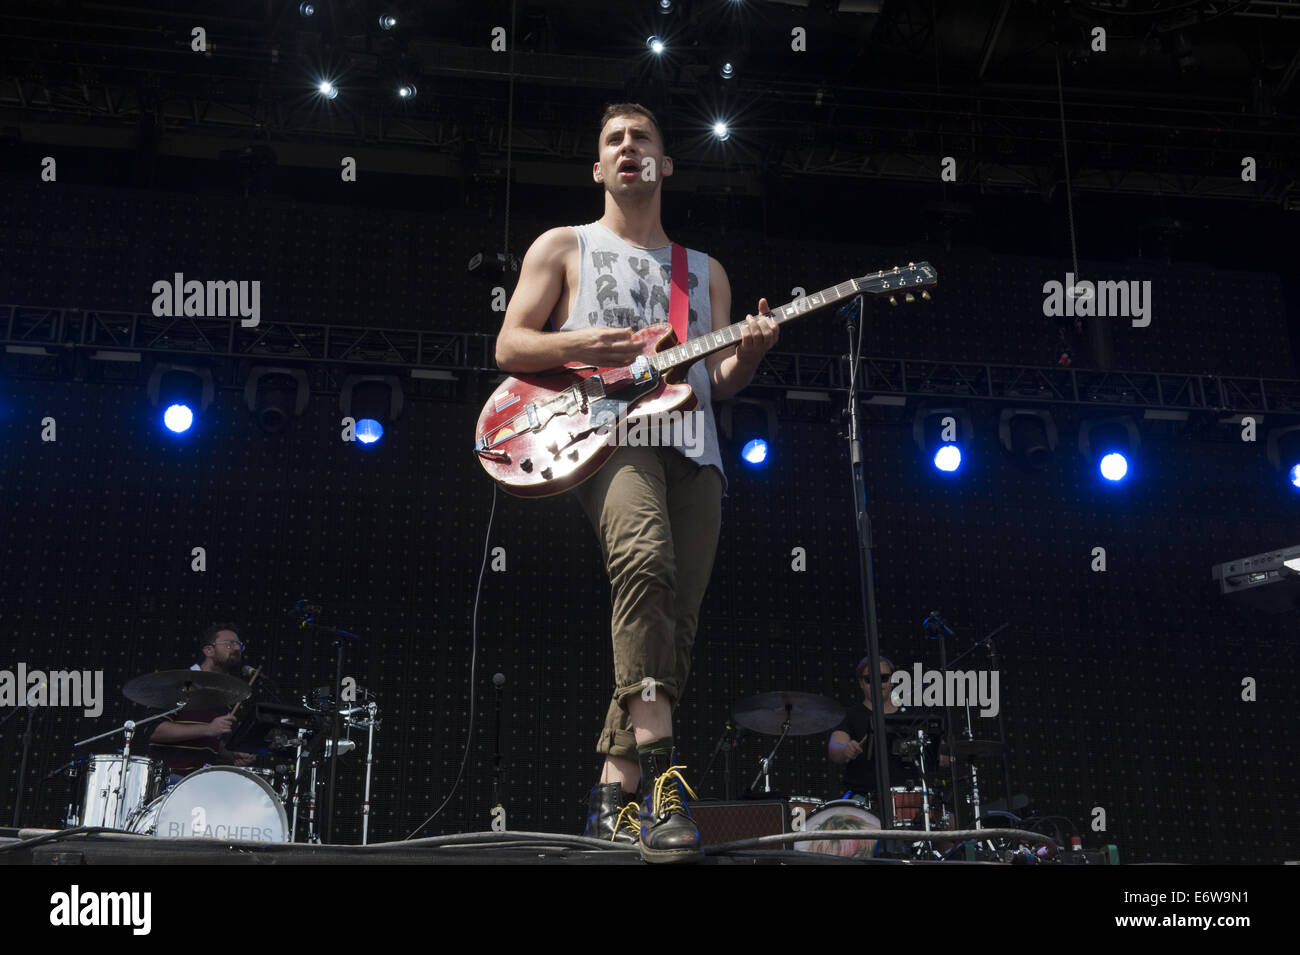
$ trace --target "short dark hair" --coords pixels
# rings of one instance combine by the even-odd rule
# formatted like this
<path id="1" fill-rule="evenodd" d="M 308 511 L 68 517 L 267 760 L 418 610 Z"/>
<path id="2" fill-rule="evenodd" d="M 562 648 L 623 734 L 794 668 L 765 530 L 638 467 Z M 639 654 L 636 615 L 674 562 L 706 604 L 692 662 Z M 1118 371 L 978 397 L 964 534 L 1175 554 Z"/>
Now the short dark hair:
<path id="1" fill-rule="evenodd" d="M 200 642 L 200 651 L 204 647 L 214 644 L 216 635 L 222 631 L 229 631 L 234 632 L 241 643 L 244 641 L 238 625 L 231 623 L 213 623 L 203 632 Z"/>
<path id="2" fill-rule="evenodd" d="M 637 103 L 624 102 L 607 105 L 600 122 L 598 134 L 612 118 L 634 114 L 644 115 L 648 119 L 658 135 L 665 150 L 667 145 L 662 129 L 654 113 L 644 106 Z"/>
<path id="3" fill-rule="evenodd" d="M 869 654 L 859 661 L 855 668 L 855 677 L 860 680 L 871 664 L 871 658 Z M 882 655 L 879 658 L 881 662 L 888 664 L 891 673 L 896 669 L 892 661 Z"/>

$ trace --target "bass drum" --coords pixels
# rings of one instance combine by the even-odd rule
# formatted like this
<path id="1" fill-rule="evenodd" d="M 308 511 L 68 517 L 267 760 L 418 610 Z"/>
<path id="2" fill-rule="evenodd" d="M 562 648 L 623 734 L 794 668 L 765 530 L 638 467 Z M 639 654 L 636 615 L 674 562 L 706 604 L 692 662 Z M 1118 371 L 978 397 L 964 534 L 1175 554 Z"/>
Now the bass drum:
<path id="1" fill-rule="evenodd" d="M 269 785 L 261 778 L 240 768 L 225 766 L 212 766 L 198 770 L 186 777 L 138 814 L 129 825 L 130 831 L 166 838 L 213 838 L 227 840 L 278 842 L 290 842 L 288 822 L 283 805 Z"/>
<path id="2" fill-rule="evenodd" d="M 852 799 L 842 799 L 828 802 L 809 815 L 802 829 L 807 832 L 838 830 L 880 830 L 880 819 L 867 809 L 863 801 Z M 875 854 L 878 839 L 844 839 L 840 840 L 819 840 L 795 843 L 795 848 L 800 851 L 849 857 L 870 858 Z"/>

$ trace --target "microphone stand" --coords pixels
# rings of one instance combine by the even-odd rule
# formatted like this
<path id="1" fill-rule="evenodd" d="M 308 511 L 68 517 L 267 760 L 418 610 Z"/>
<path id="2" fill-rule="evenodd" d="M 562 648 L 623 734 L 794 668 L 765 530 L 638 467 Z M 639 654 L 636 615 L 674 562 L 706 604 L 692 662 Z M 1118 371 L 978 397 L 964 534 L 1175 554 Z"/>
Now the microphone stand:
<path id="1" fill-rule="evenodd" d="M 493 789 L 492 804 L 493 808 L 502 807 L 502 756 L 501 745 L 502 723 L 502 695 L 505 678 L 503 674 L 498 673 L 493 676 L 494 694 L 494 722 Z"/>
<path id="2" fill-rule="evenodd" d="M 861 590 L 871 674 L 872 717 L 877 798 L 883 829 L 894 828 L 890 789 L 888 755 L 880 674 L 880 651 L 872 551 L 873 547 L 871 524 L 867 509 L 865 470 L 857 401 L 860 336 L 854 336 L 862 316 L 863 297 L 860 293 L 841 314 L 846 314 L 849 343 L 849 363 L 847 409 L 849 426 L 848 435 L 854 509 L 854 520 L 858 543 Z"/>
<path id="3" fill-rule="evenodd" d="M 23 783 L 25 777 L 33 735 L 34 722 L 37 717 L 30 703 L 25 703 L 28 710 L 26 724 L 22 739 L 22 751 L 17 778 L 15 801 L 12 826 L 18 829 L 24 796 Z"/>
<path id="4" fill-rule="evenodd" d="M 319 633 L 332 635 L 336 653 L 336 668 L 334 686 L 333 715 L 329 759 L 330 763 L 329 786 L 325 815 L 324 842 L 329 845 L 332 841 L 332 831 L 337 780 L 337 765 L 340 752 L 339 738 L 341 734 L 343 648 L 343 638 L 360 639 L 359 635 L 337 628 L 327 627 L 314 623 L 316 607 L 308 606 L 300 611 L 300 628 L 314 630 Z"/>
<path id="5" fill-rule="evenodd" d="M 949 668 L 981 646 L 987 645 L 990 655 L 990 662 L 993 670 L 1000 673 L 999 659 L 992 638 L 1008 627 L 1010 622 L 1005 622 L 969 647 L 950 662 L 942 662 L 942 658 L 945 654 L 942 632 L 952 633 L 937 615 L 933 613 L 925 623 L 927 636 L 931 633 L 932 620 L 936 622 L 934 629 L 939 635 L 942 671 L 946 672 Z M 1003 773 L 1005 789 L 1006 811 L 1011 812 L 1012 791 L 1003 715 L 1003 706 L 998 706 L 998 740 L 1001 744 Z M 954 797 L 954 825 L 960 828 L 960 820 L 958 814 L 959 801 L 957 797 L 957 758 L 954 745 L 955 737 L 949 735 L 950 763 L 953 775 Z M 945 707 L 949 730 L 951 735 L 951 714 L 949 708 Z M 969 728 L 968 735 L 973 735 Z"/>
<path id="6" fill-rule="evenodd" d="M 952 782 L 953 822 L 954 828 L 961 829 L 960 801 L 958 797 L 958 760 L 953 744 L 956 739 L 956 733 L 951 706 L 944 705 L 945 734 L 949 744 L 950 773 Z M 939 646 L 940 672 L 946 672 L 948 668 L 945 633 L 952 633 L 945 626 L 938 622 L 938 614 L 932 611 L 930 616 L 923 623 L 923 632 L 927 638 L 937 640 Z"/>

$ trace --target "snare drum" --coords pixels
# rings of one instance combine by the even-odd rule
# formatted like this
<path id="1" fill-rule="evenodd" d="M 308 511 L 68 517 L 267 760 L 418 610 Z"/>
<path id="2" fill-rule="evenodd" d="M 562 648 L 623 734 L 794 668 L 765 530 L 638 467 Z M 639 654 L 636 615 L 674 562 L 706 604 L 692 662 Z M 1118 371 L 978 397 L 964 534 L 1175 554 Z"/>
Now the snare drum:
<path id="1" fill-rule="evenodd" d="M 145 757 L 133 756 L 127 761 L 125 783 L 122 782 L 122 756 L 103 754 L 86 757 L 84 766 L 86 775 L 79 818 L 79 825 L 127 829 L 130 816 L 159 795 L 162 787 L 164 765 Z"/>
<path id="2" fill-rule="evenodd" d="M 880 819 L 868 810 L 864 801 L 850 798 L 827 802 L 811 814 L 805 822 L 804 831 L 813 832 L 824 830 L 880 830 Z M 795 848 L 801 851 L 849 857 L 869 858 L 875 854 L 878 839 L 821 840 L 795 843 Z"/>
<path id="3" fill-rule="evenodd" d="M 260 777 L 243 769 L 229 766 L 210 766 L 192 773 L 136 815 L 129 828 L 135 832 L 167 838 L 195 837 L 250 841 L 288 842 L 290 836 L 287 817 L 282 803 L 268 784 Z"/>
<path id="4" fill-rule="evenodd" d="M 924 818 L 924 795 L 921 790 L 904 787 L 891 787 L 891 802 L 895 828 L 925 829 Z M 951 815 L 944 808 L 937 792 L 931 790 L 929 794 L 930 830 L 951 829 Z"/>

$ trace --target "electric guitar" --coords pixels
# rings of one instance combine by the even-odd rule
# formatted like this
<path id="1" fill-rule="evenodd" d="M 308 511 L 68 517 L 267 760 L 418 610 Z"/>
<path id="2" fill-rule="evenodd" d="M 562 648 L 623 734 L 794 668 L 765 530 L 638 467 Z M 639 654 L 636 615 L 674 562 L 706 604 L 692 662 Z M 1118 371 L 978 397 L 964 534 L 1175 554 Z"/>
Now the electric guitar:
<path id="1" fill-rule="evenodd" d="M 740 322 L 679 344 L 670 323 L 656 323 L 632 333 L 643 353 L 626 367 L 600 368 L 574 361 L 556 370 L 513 376 L 501 383 L 486 403 L 477 421 L 474 450 L 486 472 L 508 493 L 522 497 L 546 497 L 568 491 L 596 473 L 618 447 L 612 436 L 631 419 L 693 410 L 698 400 L 685 380 L 688 368 L 701 358 L 739 343 L 745 323 Z M 767 313 L 778 325 L 861 293 L 889 297 L 891 304 L 915 301 L 913 291 L 937 284 L 936 271 L 926 262 L 867 275 L 796 299 Z"/>

